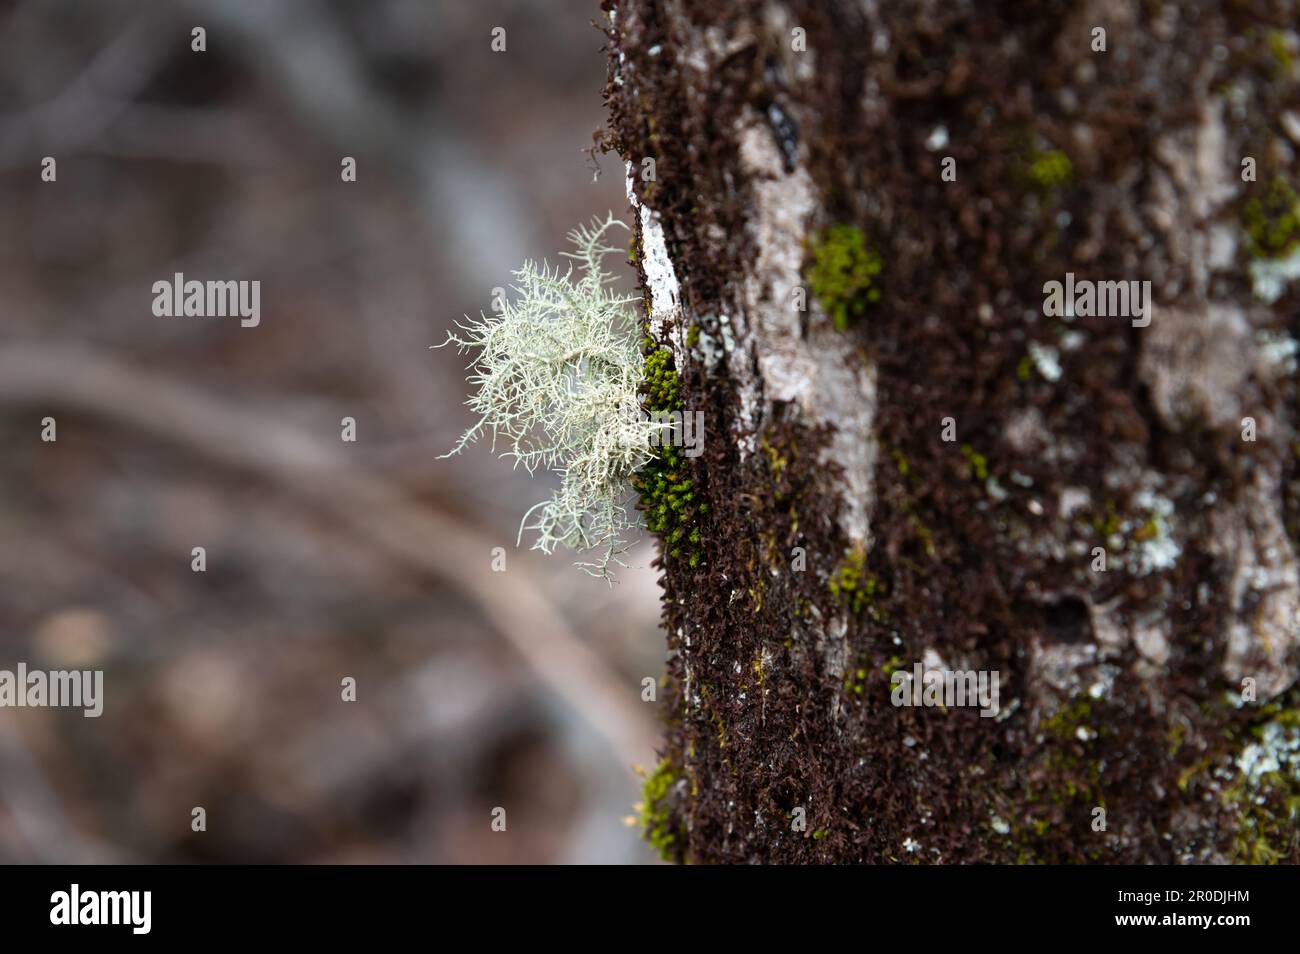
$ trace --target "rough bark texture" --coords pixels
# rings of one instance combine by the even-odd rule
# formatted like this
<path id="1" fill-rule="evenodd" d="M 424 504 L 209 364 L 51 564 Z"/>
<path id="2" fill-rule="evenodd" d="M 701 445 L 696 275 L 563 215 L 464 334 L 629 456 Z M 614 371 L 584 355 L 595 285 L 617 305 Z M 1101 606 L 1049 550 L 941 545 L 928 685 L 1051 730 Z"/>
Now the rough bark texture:
<path id="1" fill-rule="evenodd" d="M 610 52 L 608 144 L 626 159 L 652 340 L 671 351 L 684 407 L 706 412 L 705 455 L 686 464 L 694 504 L 662 558 L 670 664 L 665 758 L 646 791 L 649 835 L 668 857 L 689 861 L 1052 862 L 1300 861 L 1296 672 L 1300 639 L 1300 452 L 1293 340 L 1300 324 L 1300 283 L 1262 288 L 1290 240 L 1260 242 L 1259 207 L 1300 181 L 1295 2 L 830 2 L 826 0 L 618 0 L 604 5 Z M 830 294 L 807 277 L 829 227 L 854 226 L 883 260 L 879 297 L 837 329 Z M 890 673 L 923 661 L 930 666 L 1000 672 L 1001 712 L 893 706 Z M 1044 282 L 1150 280 L 1156 308 L 1146 328 L 1122 318 L 1045 318 Z M 942 157 L 956 159 L 957 181 L 941 180 Z M 1256 182 L 1242 181 L 1243 156 L 1256 160 Z M 1093 50 L 1093 27 L 1106 29 L 1106 52 Z M 1244 417 L 1257 422 L 1257 440 L 1243 440 Z"/>

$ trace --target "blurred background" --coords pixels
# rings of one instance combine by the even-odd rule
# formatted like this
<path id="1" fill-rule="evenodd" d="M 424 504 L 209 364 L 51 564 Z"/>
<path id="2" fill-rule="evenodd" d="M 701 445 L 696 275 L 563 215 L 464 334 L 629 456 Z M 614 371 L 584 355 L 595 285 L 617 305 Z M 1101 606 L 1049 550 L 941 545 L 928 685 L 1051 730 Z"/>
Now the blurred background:
<path id="1" fill-rule="evenodd" d="M 0 862 L 648 862 L 653 856 L 627 821 L 658 737 L 656 706 L 641 702 L 642 680 L 663 672 L 652 546 L 641 542 L 613 588 L 582 573 L 565 553 L 546 558 L 514 545 L 520 516 L 553 488 L 475 445 L 460 458 L 438 460 L 470 421 L 462 355 L 429 350 L 464 313 L 478 314 L 526 257 L 557 259 L 567 230 L 596 214 L 628 212 L 620 162 L 586 153 L 601 122 L 605 62 L 595 0 L 6 0 L 0 3 L 0 668 L 103 669 L 105 714 L 89 720 L 78 709 L 0 709 Z M 179 272 L 188 279 L 261 281 L 261 325 L 246 329 L 237 318 L 155 318 L 152 285 Z M 357 182 L 341 181 L 342 157 L 356 158 Z M 57 181 L 41 182 L 44 156 L 57 159 Z M 205 27 L 207 52 L 191 51 L 193 27 Z M 341 440 L 342 418 L 356 419 L 356 443 Z M 43 418 L 56 419 L 57 442 L 41 441 Z M 193 547 L 206 548 L 206 572 L 191 570 Z M 490 828 L 495 807 L 506 808 L 506 832 Z M 193 808 L 206 809 L 206 831 L 192 831 Z M 342 700 L 344 677 L 356 679 L 356 702 Z M 505 52 L 491 50 L 495 27 L 505 28 Z M 505 547 L 506 571 L 492 570 L 496 546 Z"/>

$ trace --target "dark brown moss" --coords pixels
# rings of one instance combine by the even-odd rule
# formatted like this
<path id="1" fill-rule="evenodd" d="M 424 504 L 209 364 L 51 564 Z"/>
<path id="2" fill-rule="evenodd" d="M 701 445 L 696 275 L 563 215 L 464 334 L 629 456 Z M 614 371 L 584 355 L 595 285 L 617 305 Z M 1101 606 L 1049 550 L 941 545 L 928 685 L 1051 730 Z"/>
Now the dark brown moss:
<path id="1" fill-rule="evenodd" d="M 1149 198 L 1141 181 L 1119 203 L 1111 200 L 1129 168 L 1153 166 L 1160 131 L 1196 121 L 1198 72 L 1246 29 L 1278 19 L 1269 4 L 1191 4 L 1177 50 L 1157 40 L 1149 22 L 1110 37 L 1112 52 L 1100 69 L 1086 43 L 1057 42 L 1072 6 L 1062 1 L 887 9 L 871 22 L 857 5 L 790 0 L 785 5 L 817 54 L 811 78 L 798 84 L 771 67 L 789 37 L 768 35 L 758 3 L 615 4 L 607 141 L 627 159 L 656 156 L 659 182 L 651 204 L 661 213 L 690 323 L 738 308 L 732 292 L 753 253 L 745 226 L 752 185 L 741 174 L 730 120 L 778 102 L 797 133 L 796 151 L 824 200 L 819 220 L 859 225 L 880 249 L 890 278 L 868 321 L 849 328 L 878 372 L 880 460 L 865 571 L 880 583 L 873 612 L 849 614 L 844 663 L 831 659 L 817 634 L 843 606 L 827 584 L 852 546 L 836 524 L 838 475 L 817 462 L 828 435 L 805 428 L 791 409 L 775 406 L 743 461 L 733 440 L 711 440 L 695 465 L 713 512 L 700 540 L 704 569 L 667 565 L 663 575 L 673 706 L 665 750 L 690 784 L 676 811 L 679 855 L 697 861 L 1168 861 L 1232 851 L 1232 810 L 1188 836 L 1168 837 L 1180 811 L 1206 812 L 1196 769 L 1230 754 L 1218 667 L 1226 618 L 1224 572 L 1200 547 L 1186 552 L 1172 571 L 1090 574 L 1086 562 L 1022 553 L 1016 532 L 1043 526 L 1027 502 L 1053 503 L 1066 486 L 1099 488 L 1124 459 L 1166 475 L 1183 534 L 1206 537 L 1205 494 L 1236 500 L 1257 456 L 1281 453 L 1273 445 L 1250 449 L 1192 422 L 1175 432 L 1160 420 L 1137 372 L 1143 341 L 1125 322 L 1080 318 L 1081 347 L 1061 354 L 1061 382 L 1018 373 L 1030 338 L 1051 345 L 1057 332 L 1041 315 L 1043 281 L 1051 277 L 1105 278 L 1131 271 L 1127 242 L 1090 239 L 1126 235 L 1122 217 Z M 1084 646 L 1096 637 L 1078 607 L 1119 599 L 1129 612 L 1158 612 L 1171 625 L 1170 660 L 1156 688 L 1132 675 L 1132 651 L 1115 660 L 1119 674 L 1103 699 L 1028 697 L 1034 655 L 1046 646 Z M 892 707 L 888 673 L 926 649 L 1000 670 L 1004 703 L 1023 701 L 1006 719 Z M 732 382 L 691 362 L 678 372 L 685 406 L 706 409 L 709 434 L 733 434 L 740 418 Z M 1068 466 L 1011 446 L 1004 437 L 1009 419 L 1032 408 L 1049 436 L 1071 442 Z M 1070 154 L 1070 188 L 1026 189 L 1025 143 Z M 707 77 L 681 66 L 677 52 L 709 30 L 733 53 Z M 944 184 L 927 140 L 935 126 L 945 126 L 959 180 Z M 1093 130 L 1092 149 L 1067 149 L 1072 124 Z M 1116 517 L 1136 515 L 1129 489 L 1111 495 Z M 960 443 L 980 452 L 986 476 L 976 480 Z M 1272 407 L 1295 406 L 1294 390 L 1260 395 Z M 958 443 L 938 439 L 945 416 L 957 418 Z M 1146 703 L 1153 691 L 1174 703 L 1157 717 Z M 794 807 L 806 809 L 807 832 L 790 830 Z M 1092 832 L 1095 808 L 1107 809 L 1108 831 Z M 1276 116 L 1282 92 L 1256 92 Z M 1291 493 L 1300 497 L 1297 463 L 1288 459 Z M 793 570 L 793 547 L 805 549 L 807 569 Z M 888 46 L 875 46 L 873 27 L 888 29 Z M 1241 65 L 1229 58 L 1211 87 Z M 1086 85 L 1074 78 L 1085 65 L 1095 72 Z"/>

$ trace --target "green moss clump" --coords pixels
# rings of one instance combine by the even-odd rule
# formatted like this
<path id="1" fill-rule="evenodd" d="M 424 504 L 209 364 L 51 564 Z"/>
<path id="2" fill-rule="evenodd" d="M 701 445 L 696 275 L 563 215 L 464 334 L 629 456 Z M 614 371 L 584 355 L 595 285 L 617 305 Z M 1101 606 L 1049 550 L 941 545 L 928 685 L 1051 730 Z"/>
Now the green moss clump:
<path id="1" fill-rule="evenodd" d="M 975 451 L 970 444 L 962 444 L 960 448 L 962 455 L 966 458 L 971 475 L 975 479 L 982 481 L 987 480 L 989 476 L 988 461 L 986 456 Z"/>
<path id="2" fill-rule="evenodd" d="M 1103 723 L 1087 698 L 1073 698 L 1039 721 L 1038 728 L 1047 743 L 1028 761 L 1019 800 L 1021 808 L 998 813 L 1009 823 L 1011 841 L 1016 846 L 1018 863 L 1062 863 L 1070 858 L 1073 852 L 1056 833 L 1060 824 L 1068 819 L 1072 825 L 1093 808 L 1106 806 L 1106 795 L 1102 781 L 1104 762 L 1092 743 L 1107 732 Z M 1100 855 L 1087 854 L 1090 859 L 1099 861 Z"/>
<path id="3" fill-rule="evenodd" d="M 836 225 L 818 234 L 811 242 L 812 262 L 804 275 L 812 292 L 830 315 L 836 328 L 842 331 L 848 330 L 852 319 L 859 318 L 864 314 L 868 305 L 879 301 L 882 294 L 877 282 L 884 266 L 883 259 L 875 248 L 869 246 L 861 229 L 848 225 Z"/>
<path id="4" fill-rule="evenodd" d="M 906 454 L 900 450 L 895 449 L 890 452 L 901 477 L 906 478 L 909 476 L 911 468 L 910 461 Z"/>
<path id="5" fill-rule="evenodd" d="M 1244 864 L 1295 863 L 1300 857 L 1300 693 L 1293 689 L 1285 698 L 1261 705 L 1252 723 L 1229 726 L 1221 735 L 1227 749 L 1211 750 L 1188 764 L 1176 779 L 1179 790 L 1192 796 L 1216 797 L 1227 812 L 1232 836 L 1226 845 L 1233 863 Z M 1170 752 L 1183 748 L 1185 732 L 1170 733 Z"/>
<path id="6" fill-rule="evenodd" d="M 1073 165 L 1068 156 L 1061 149 L 1042 151 L 1031 152 L 1028 162 L 1028 177 L 1041 190 L 1048 191 L 1069 185 L 1073 180 Z"/>
<path id="7" fill-rule="evenodd" d="M 1059 739 L 1074 739 L 1077 728 L 1086 726 L 1092 712 L 1092 704 L 1085 699 L 1076 699 L 1060 708 L 1041 722 L 1041 730 Z"/>
<path id="8" fill-rule="evenodd" d="M 647 529 L 662 538 L 664 559 L 683 560 L 692 568 L 698 567 L 702 559 L 698 549 L 701 538 L 697 517 L 708 512 L 708 503 L 697 502 L 684 447 L 663 443 L 656 450 L 655 457 L 633 478 L 633 486 L 639 495 Z M 670 351 L 664 347 L 657 347 L 646 340 L 645 379 L 642 388 L 646 407 L 650 412 L 666 413 L 683 411 L 679 380 Z"/>
<path id="9" fill-rule="evenodd" d="M 883 589 L 877 578 L 866 570 L 866 552 L 860 547 L 855 547 L 845 558 L 828 580 L 828 588 L 832 596 L 844 604 L 855 616 L 874 603 L 875 597 L 881 593 Z"/>
<path id="10" fill-rule="evenodd" d="M 1251 864 L 1273 864 L 1293 861 L 1300 853 L 1300 756 L 1300 709 L 1275 702 L 1261 707 L 1267 721 L 1253 725 L 1238 740 L 1246 743 L 1236 757 L 1238 775 L 1222 795 L 1223 804 L 1237 814 L 1233 845 L 1233 862 Z"/>
<path id="11" fill-rule="evenodd" d="M 669 798 L 672 788 L 680 777 L 666 757 L 660 763 L 654 772 L 647 776 L 643 788 L 642 801 L 638 804 L 639 822 L 643 835 L 664 861 L 677 861 L 676 836 L 671 821 Z"/>
<path id="12" fill-rule="evenodd" d="M 1163 518 L 1159 513 L 1133 513 L 1126 517 L 1122 517 L 1112 499 L 1106 499 L 1103 513 L 1094 512 L 1088 524 L 1103 546 L 1125 551 L 1158 539 L 1168 531 Z"/>
<path id="13" fill-rule="evenodd" d="M 678 376 L 674 366 L 671 351 L 665 347 L 654 348 L 648 341 L 644 342 L 649 351 L 645 359 L 645 376 L 642 390 L 645 396 L 645 404 L 649 410 L 659 412 L 681 411 L 683 407 Z"/>
<path id="14" fill-rule="evenodd" d="M 1288 43 L 1286 36 L 1281 30 L 1269 30 L 1266 36 L 1266 43 L 1273 58 L 1276 73 L 1283 76 L 1289 75 L 1295 65 L 1296 60 Z"/>
<path id="15" fill-rule="evenodd" d="M 936 559 L 937 552 L 931 531 L 914 512 L 908 512 L 907 521 L 927 558 Z"/>
<path id="16" fill-rule="evenodd" d="M 891 680 L 894 673 L 905 668 L 906 664 L 902 658 L 896 654 L 890 657 L 881 667 L 881 671 L 886 678 Z"/>
<path id="17" fill-rule="evenodd" d="M 1300 817 L 1300 783 L 1280 772 L 1271 772 L 1250 783 L 1239 780 L 1223 793 L 1224 804 L 1238 812 L 1231 854 L 1235 864 L 1270 865 L 1286 861 L 1296 850 L 1300 835 L 1296 822 Z"/>
<path id="18" fill-rule="evenodd" d="M 1159 535 L 1160 531 L 1160 526 L 1158 520 L 1152 517 L 1131 533 L 1131 540 L 1138 543 L 1145 542 L 1156 539 Z"/>
<path id="19" fill-rule="evenodd" d="M 771 474 L 774 481 L 779 481 L 790 461 L 779 447 L 774 445 L 764 436 L 760 441 L 760 449 L 764 452 L 768 459 Z M 780 499 L 778 494 L 776 499 Z"/>
<path id="20" fill-rule="evenodd" d="M 1249 253 L 1256 258 L 1285 258 L 1300 245 L 1300 197 L 1287 181 L 1276 177 L 1269 184 L 1263 196 L 1256 196 L 1247 201 L 1242 209 L 1241 220 L 1247 236 Z"/>
<path id="21" fill-rule="evenodd" d="M 1105 516 L 1094 516 L 1092 523 L 1094 529 L 1104 543 L 1120 533 L 1122 523 L 1113 500 L 1107 500 L 1105 506 Z"/>

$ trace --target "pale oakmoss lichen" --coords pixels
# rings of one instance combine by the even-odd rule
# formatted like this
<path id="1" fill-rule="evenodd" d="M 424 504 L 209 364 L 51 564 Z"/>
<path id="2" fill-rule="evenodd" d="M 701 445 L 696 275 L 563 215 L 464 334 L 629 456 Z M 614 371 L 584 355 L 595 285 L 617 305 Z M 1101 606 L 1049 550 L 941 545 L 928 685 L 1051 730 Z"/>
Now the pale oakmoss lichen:
<path id="1" fill-rule="evenodd" d="M 539 466 L 557 471 L 562 479 L 560 489 L 525 513 L 520 529 L 536 531 L 534 548 L 550 554 L 558 546 L 597 553 L 592 562 L 577 564 L 595 575 L 609 578 L 609 568 L 626 549 L 635 518 L 629 508 L 633 478 L 653 457 L 653 446 L 670 425 L 643 415 L 640 391 L 646 373 L 633 310 L 636 297 L 615 295 L 606 287 L 613 278 L 601 265 L 605 256 L 625 251 L 607 243 L 609 230 L 628 227 L 611 215 L 568 233 L 577 251 L 563 254 L 574 261 L 564 272 L 530 261 L 514 273 L 516 301 L 503 303 L 500 313 L 458 326 L 462 333 L 449 333 L 445 344 L 455 344 L 461 353 L 477 350 L 468 380 L 478 388 L 466 403 L 480 418 L 462 436 L 451 455 L 490 431 L 494 451 L 499 438 L 509 446 L 502 454 L 534 472 Z"/>

